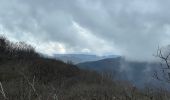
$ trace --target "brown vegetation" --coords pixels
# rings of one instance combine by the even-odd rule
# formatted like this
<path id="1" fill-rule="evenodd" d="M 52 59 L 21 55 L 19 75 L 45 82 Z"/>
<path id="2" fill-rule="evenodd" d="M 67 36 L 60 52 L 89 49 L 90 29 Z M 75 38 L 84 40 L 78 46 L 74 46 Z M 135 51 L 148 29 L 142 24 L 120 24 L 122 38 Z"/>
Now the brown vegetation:
<path id="1" fill-rule="evenodd" d="M 1 36 L 0 41 L 0 100 L 167 100 L 170 98 L 170 94 L 166 91 L 160 90 L 155 91 L 150 88 L 146 88 L 145 90 L 140 90 L 133 86 L 127 82 L 115 81 L 113 80 L 111 75 L 103 74 L 102 75 L 92 71 L 84 70 L 78 68 L 70 63 L 67 64 L 61 61 L 43 57 L 37 53 L 35 51 L 33 47 L 22 42 L 16 43 L 12 43 Z"/>

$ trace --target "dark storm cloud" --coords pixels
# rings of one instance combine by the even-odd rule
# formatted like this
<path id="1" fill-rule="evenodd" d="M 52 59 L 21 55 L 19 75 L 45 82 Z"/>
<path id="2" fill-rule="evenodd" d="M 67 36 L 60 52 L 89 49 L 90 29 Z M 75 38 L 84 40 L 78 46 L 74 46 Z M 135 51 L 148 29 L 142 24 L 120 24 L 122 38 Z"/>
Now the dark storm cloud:
<path id="1" fill-rule="evenodd" d="M 119 53 L 126 56 L 129 59 L 142 60 L 146 60 L 152 58 L 152 54 L 156 51 L 158 45 L 165 45 L 169 43 L 170 33 L 170 22 L 169 18 L 170 12 L 168 12 L 170 2 L 167 0 L 101 0 L 60 0 L 0 0 L 0 20 L 1 32 L 14 39 L 19 40 L 23 40 L 35 45 L 42 52 L 49 53 L 47 54 L 56 52 L 58 53 L 81 52 L 86 52 L 99 54 L 112 53 Z"/>

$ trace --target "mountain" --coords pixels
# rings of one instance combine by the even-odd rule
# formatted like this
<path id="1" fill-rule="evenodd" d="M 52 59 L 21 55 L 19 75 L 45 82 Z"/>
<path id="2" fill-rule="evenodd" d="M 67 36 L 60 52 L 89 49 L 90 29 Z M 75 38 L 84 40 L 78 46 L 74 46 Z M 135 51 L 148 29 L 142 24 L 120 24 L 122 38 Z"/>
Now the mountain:
<path id="1" fill-rule="evenodd" d="M 77 66 L 78 66 L 83 69 L 88 69 L 100 72 L 107 71 L 116 71 L 120 70 L 121 58 L 119 57 L 115 58 L 108 58 L 96 61 L 91 61 L 77 64 Z"/>
<path id="2" fill-rule="evenodd" d="M 119 56 L 115 55 L 111 55 L 105 56 L 101 56 L 86 54 L 54 54 L 54 57 L 58 60 L 60 60 L 66 62 L 70 61 L 75 64 L 76 64 L 89 61 L 95 61 L 108 58 L 115 58 Z"/>
<path id="3" fill-rule="evenodd" d="M 102 72 L 112 73 L 113 74 L 115 79 L 117 79 L 126 80 L 131 82 L 135 85 L 139 87 L 143 87 L 145 84 L 150 83 L 154 83 L 153 76 L 154 71 L 159 68 L 159 64 L 158 63 L 140 62 L 131 61 L 127 61 L 124 59 L 120 57 L 116 57 L 118 58 L 109 58 L 96 61 L 93 61 L 81 63 L 80 63 L 76 65 L 80 67 L 78 68 L 84 69 L 93 70 L 101 73 Z"/>
<path id="4" fill-rule="evenodd" d="M 105 98 L 104 100 L 108 100 L 108 98 L 112 98 L 113 94 L 118 97 L 123 89 L 120 85 L 115 91 L 116 86 L 115 85 L 116 83 L 106 78 L 95 72 L 79 69 L 77 66 L 54 59 L 42 55 L 36 52 L 33 47 L 22 42 L 17 43 L 9 42 L 6 38 L 0 37 L 0 92 L 1 90 L 0 96 L 0 100 L 84 100 L 101 100 L 101 98 Z"/>

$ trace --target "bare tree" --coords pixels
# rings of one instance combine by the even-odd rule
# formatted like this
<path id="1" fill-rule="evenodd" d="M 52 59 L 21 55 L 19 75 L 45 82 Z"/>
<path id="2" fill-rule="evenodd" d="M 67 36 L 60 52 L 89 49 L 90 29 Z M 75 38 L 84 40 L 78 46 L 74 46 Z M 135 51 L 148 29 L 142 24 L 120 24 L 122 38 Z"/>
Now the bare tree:
<path id="1" fill-rule="evenodd" d="M 154 77 L 160 81 L 164 81 L 165 82 L 170 83 L 170 50 L 167 48 L 158 48 L 156 56 L 157 57 L 161 59 L 161 63 L 160 64 L 161 68 L 158 72 L 157 69 L 154 73 Z"/>
<path id="2" fill-rule="evenodd" d="M 41 96 L 37 91 L 35 85 L 35 75 L 32 80 L 31 82 L 26 75 L 24 73 L 20 72 L 20 73 L 24 78 L 27 82 L 35 94 L 37 96 L 38 100 L 41 100 Z M 29 91 L 29 94 L 30 96 L 31 95 L 31 91 Z M 31 97 L 29 96 L 29 98 L 29 100 L 30 100 Z"/>

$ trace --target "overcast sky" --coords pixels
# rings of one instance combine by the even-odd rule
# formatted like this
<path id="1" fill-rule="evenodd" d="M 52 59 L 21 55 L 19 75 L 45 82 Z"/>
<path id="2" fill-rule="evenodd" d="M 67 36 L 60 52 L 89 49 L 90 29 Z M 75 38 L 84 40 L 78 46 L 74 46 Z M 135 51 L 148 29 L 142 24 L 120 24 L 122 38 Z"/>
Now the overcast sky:
<path id="1" fill-rule="evenodd" d="M 158 46 L 166 45 L 170 44 L 170 0 L 0 0 L 0 34 L 2 34 L 14 41 L 24 41 L 35 46 L 37 51 L 47 54 L 51 55 L 55 53 L 89 53 L 101 55 L 110 54 L 119 54 L 133 60 L 147 60 L 152 58 Z"/>

